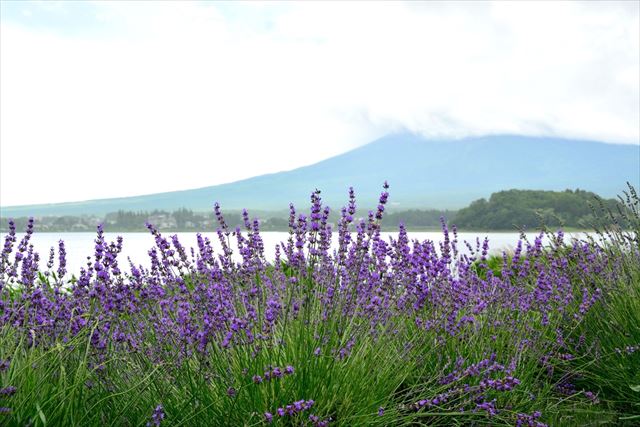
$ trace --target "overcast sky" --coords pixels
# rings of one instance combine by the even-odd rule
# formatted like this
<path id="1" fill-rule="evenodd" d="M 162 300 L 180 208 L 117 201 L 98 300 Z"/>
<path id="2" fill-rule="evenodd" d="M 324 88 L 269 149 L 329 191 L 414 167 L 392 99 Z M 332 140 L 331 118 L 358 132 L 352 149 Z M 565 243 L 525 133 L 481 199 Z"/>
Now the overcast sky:
<path id="1" fill-rule="evenodd" d="M 407 130 L 435 137 L 457 137 L 493 133 L 561 136 L 633 144 L 640 144 L 640 35 L 638 2 L 496 2 L 255 3 L 183 2 L 34 2 L 2 1 L 0 22 L 0 202 L 3 206 L 135 195 L 206 186 L 310 164 L 358 146 L 391 132 Z"/>

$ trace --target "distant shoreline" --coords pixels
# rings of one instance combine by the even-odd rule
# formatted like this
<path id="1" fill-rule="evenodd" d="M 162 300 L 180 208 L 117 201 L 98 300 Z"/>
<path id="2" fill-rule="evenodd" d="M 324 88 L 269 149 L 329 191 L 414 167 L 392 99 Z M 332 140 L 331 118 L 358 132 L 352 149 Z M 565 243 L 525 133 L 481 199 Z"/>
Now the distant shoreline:
<path id="1" fill-rule="evenodd" d="M 501 233 L 508 234 L 521 232 L 517 229 L 462 229 L 456 228 L 457 233 Z M 162 233 L 216 233 L 217 229 L 198 230 L 190 229 L 158 229 Z M 68 230 L 46 231 L 39 231 L 36 225 L 35 234 L 46 234 L 67 233 L 80 234 L 85 233 L 94 234 L 95 230 Z M 565 227 L 567 228 L 560 227 L 551 229 L 546 230 L 552 232 L 560 230 L 569 233 L 587 233 L 594 232 L 594 229 L 588 229 Z M 149 234 L 148 230 L 137 230 L 111 229 L 107 226 L 104 226 L 104 233 L 124 233 Z M 442 232 L 441 228 L 404 227 L 408 233 L 417 232 Z M 288 233 L 289 229 L 271 229 L 267 230 L 260 230 L 261 233 L 280 232 Z M 399 228 L 383 227 L 381 231 L 387 233 L 399 232 Z M 524 230 L 526 233 L 541 232 L 540 228 Z M 4 234 L 8 233 L 8 229 L 0 229 L 0 233 Z M 248 231 L 245 229 L 240 229 L 243 233 Z M 21 234 L 22 230 L 17 230 L 17 234 Z M 450 228 L 448 233 L 453 234 Z M 334 233 L 338 230 L 333 229 Z M 355 232 L 354 228 L 351 232 Z"/>
<path id="2" fill-rule="evenodd" d="M 607 213 L 607 223 L 629 226 L 624 217 L 628 212 L 623 211 L 619 201 L 599 198 L 596 194 L 584 190 L 544 191 L 511 189 L 493 193 L 489 199 L 480 199 L 459 210 L 426 209 L 386 210 L 378 223 L 384 232 L 396 232 L 402 223 L 409 232 L 440 232 L 442 220 L 451 228 L 454 224 L 459 231 L 475 233 L 517 233 L 522 229 L 532 232 L 563 229 L 568 232 L 583 232 L 592 231 L 596 212 Z M 201 214 L 186 208 L 182 208 L 172 212 L 159 210 L 137 212 L 121 210 L 101 216 L 96 215 L 35 217 L 35 230 L 39 232 L 54 232 L 62 233 L 93 232 L 98 224 L 103 224 L 105 231 L 118 233 L 146 231 L 145 224 L 149 223 L 159 230 L 166 233 L 201 232 L 216 232 L 219 222 L 213 212 Z M 261 232 L 289 232 L 289 213 L 281 212 L 253 212 L 257 217 L 246 218 L 246 213 L 230 211 L 224 213 L 224 220 L 232 231 L 238 226 L 244 231 L 246 221 L 258 221 Z M 342 218 L 339 211 L 327 211 L 323 220 L 336 231 Z M 352 227 L 360 221 L 368 222 L 372 211 L 360 209 L 357 215 L 351 215 Z M 27 217 L 14 218 L 17 230 L 23 230 L 29 221 Z M 0 230 L 8 231 L 7 216 L 0 216 Z"/>

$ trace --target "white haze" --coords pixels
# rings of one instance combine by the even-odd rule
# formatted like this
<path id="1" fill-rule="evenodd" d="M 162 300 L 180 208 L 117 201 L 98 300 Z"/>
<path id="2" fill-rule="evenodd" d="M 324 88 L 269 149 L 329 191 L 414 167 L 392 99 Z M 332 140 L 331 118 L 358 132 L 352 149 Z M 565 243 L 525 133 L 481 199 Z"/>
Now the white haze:
<path id="1" fill-rule="evenodd" d="M 0 81 L 0 204 L 4 206 L 125 196 L 200 187 L 298 167 L 341 153 L 390 132 L 408 130 L 436 137 L 456 137 L 492 133 L 548 135 L 638 144 L 640 139 L 639 2 L 495 2 L 414 2 L 212 3 L 168 2 L 2 2 Z"/>

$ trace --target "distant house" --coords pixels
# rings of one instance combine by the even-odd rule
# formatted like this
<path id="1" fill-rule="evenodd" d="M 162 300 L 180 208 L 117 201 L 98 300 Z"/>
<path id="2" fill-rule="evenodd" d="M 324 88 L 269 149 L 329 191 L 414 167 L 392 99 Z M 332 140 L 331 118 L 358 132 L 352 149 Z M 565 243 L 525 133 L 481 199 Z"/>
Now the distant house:
<path id="1" fill-rule="evenodd" d="M 159 229 L 168 229 L 177 228 L 177 223 L 175 219 L 170 214 L 166 214 L 162 213 L 163 214 L 157 214 L 149 216 L 149 222 Z"/>

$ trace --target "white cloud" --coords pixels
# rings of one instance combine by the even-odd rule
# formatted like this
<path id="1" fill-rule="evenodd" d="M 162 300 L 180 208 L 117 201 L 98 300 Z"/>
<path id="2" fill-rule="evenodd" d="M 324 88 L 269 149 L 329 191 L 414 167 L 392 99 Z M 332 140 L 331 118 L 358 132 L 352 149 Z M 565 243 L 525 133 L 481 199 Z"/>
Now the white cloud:
<path id="1" fill-rule="evenodd" d="M 346 150 L 393 130 L 405 128 L 433 136 L 457 136 L 502 132 L 557 135 L 637 144 L 640 138 L 638 3 L 613 4 L 540 2 L 456 3 L 244 3 L 238 4 L 161 2 L 157 3 L 96 2 L 74 22 L 74 3 L 57 5 L 66 15 L 64 27 L 28 24 L 38 10 L 22 7 L 20 20 L 1 21 L 0 204 L 4 205 L 49 202 L 132 195 L 205 186 L 308 164 Z M 84 24 L 73 28 L 67 22 Z"/>

